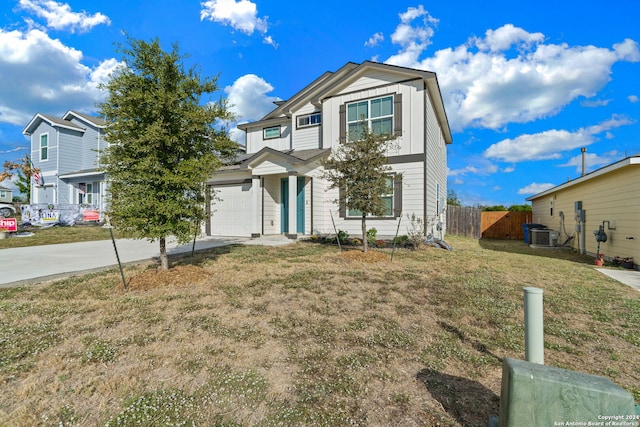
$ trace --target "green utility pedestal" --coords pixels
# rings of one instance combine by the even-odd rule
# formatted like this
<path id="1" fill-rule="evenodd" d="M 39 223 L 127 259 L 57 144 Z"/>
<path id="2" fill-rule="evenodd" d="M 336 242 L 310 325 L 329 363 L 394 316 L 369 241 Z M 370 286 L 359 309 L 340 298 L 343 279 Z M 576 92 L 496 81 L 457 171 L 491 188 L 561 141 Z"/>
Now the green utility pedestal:
<path id="1" fill-rule="evenodd" d="M 503 369 L 499 417 L 490 419 L 490 426 L 507 427 L 526 427 L 612 426 L 637 427 L 636 408 L 632 395 L 608 379 L 603 377 L 507 358 L 503 361 Z"/>

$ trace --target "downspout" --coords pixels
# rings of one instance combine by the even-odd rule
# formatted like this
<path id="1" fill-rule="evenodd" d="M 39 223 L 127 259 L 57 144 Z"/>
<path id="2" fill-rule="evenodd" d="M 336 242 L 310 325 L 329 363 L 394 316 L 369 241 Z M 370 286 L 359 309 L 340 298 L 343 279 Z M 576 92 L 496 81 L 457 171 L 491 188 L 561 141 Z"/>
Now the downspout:
<path id="1" fill-rule="evenodd" d="M 428 97 L 427 83 L 423 79 L 423 87 L 424 93 L 423 104 L 424 131 L 423 140 L 423 147 L 424 155 L 423 160 L 424 164 L 423 171 L 423 185 L 424 190 L 423 209 L 424 233 L 426 238 L 428 226 L 427 222 L 428 220 L 428 176 L 427 172 L 428 166 L 427 160 L 428 132 L 428 107 L 427 103 L 429 102 Z"/>
<path id="2" fill-rule="evenodd" d="M 59 202 L 59 196 L 58 192 L 59 186 L 59 168 L 60 150 L 59 129 L 60 128 L 56 127 L 56 175 L 53 190 L 55 194 L 55 201 L 54 203 L 58 204 Z"/>

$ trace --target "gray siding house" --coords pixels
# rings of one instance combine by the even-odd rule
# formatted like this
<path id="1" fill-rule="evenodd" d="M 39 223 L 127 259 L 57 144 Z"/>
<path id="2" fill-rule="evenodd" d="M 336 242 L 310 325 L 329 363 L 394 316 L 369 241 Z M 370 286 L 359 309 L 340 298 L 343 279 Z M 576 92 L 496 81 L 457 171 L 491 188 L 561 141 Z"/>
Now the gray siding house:
<path id="1" fill-rule="evenodd" d="M 73 111 L 69 111 L 61 118 L 39 113 L 35 115 L 23 130 L 23 135 L 30 137 L 31 157 L 34 166 L 40 169 L 40 180 L 32 180 L 31 204 L 58 204 L 81 205 L 98 209 L 102 212 L 104 208 L 104 197 L 107 187 L 104 173 L 99 169 L 100 153 L 107 145 L 103 137 L 105 122 L 101 119 Z"/>
<path id="2" fill-rule="evenodd" d="M 234 165 L 224 167 L 209 179 L 208 184 L 214 195 L 211 204 L 211 219 L 206 232 L 211 235 L 257 236 L 279 234 L 294 238 L 300 235 L 333 233 L 335 227 L 357 236 L 360 232 L 360 215 L 338 206 L 339 191 L 323 178 L 322 160 L 342 144 L 348 143 L 349 130 L 360 125 L 363 117 L 374 132 L 393 134 L 395 142 L 386 154 L 393 174 L 402 178 L 385 196 L 388 201 L 388 212 L 382 217 L 368 219 L 367 226 L 386 236 L 395 235 L 400 217 L 405 217 L 399 234 L 407 234 L 406 214 L 424 219 L 429 233 L 446 233 L 446 199 L 447 145 L 452 143 L 452 137 L 435 73 L 367 61 L 360 64 L 348 63 L 335 72 L 326 72 L 288 100 L 276 103 L 274 110 L 258 121 L 239 125 L 246 134 L 246 154 Z"/>
<path id="3" fill-rule="evenodd" d="M 13 201 L 13 194 L 11 189 L 4 187 L 0 186 L 0 202 L 5 203 L 12 203 Z"/>

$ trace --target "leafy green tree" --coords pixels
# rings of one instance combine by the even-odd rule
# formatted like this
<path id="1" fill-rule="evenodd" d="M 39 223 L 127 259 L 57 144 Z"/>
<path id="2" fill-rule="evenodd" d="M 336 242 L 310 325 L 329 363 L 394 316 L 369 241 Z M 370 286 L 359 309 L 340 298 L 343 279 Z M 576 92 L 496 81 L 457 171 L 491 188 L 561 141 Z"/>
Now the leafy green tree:
<path id="1" fill-rule="evenodd" d="M 120 230 L 125 236 L 159 241 L 161 266 L 164 271 L 169 268 L 166 246 L 166 237 L 175 236 L 180 243 L 188 242 L 200 229 L 206 217 L 204 182 L 221 164 L 220 158 L 233 152 L 237 145 L 228 139 L 226 130 L 215 124 L 232 118 L 223 99 L 213 102 L 201 103 L 202 96 L 217 91 L 217 78 L 202 78 L 196 68 L 185 69 L 184 59 L 175 43 L 171 52 L 162 51 L 158 38 L 150 42 L 128 38 L 128 46 L 118 46 L 118 51 L 123 54 L 123 64 L 103 87 L 108 91 L 108 98 L 99 105 L 101 114 L 107 122 L 105 137 L 109 144 L 102 158 L 104 168 L 109 180 L 109 190 L 107 214 L 113 226 Z"/>
<path id="2" fill-rule="evenodd" d="M 382 195 L 389 193 L 390 177 L 389 173 L 391 169 L 387 162 L 386 150 L 390 144 L 390 137 L 386 135 L 376 135 L 364 123 L 358 130 L 359 136 L 349 138 L 349 142 L 341 144 L 324 162 L 324 176 L 331 184 L 331 188 L 338 188 L 340 192 L 340 203 L 345 205 L 347 210 L 358 210 L 361 214 L 362 240 L 363 252 L 368 252 L 368 245 L 366 219 L 368 215 L 383 216 L 388 208 Z"/>
<path id="3" fill-rule="evenodd" d="M 456 193 L 453 189 L 448 189 L 447 194 L 447 205 L 457 206 L 461 206 L 461 202 L 460 202 Z"/>
<path id="4" fill-rule="evenodd" d="M 487 206 L 482 209 L 484 211 L 507 211 L 507 209 L 505 206 L 501 205 L 496 205 L 492 206 Z"/>
<path id="5" fill-rule="evenodd" d="M 26 200 L 30 202 L 31 184 L 31 177 L 36 173 L 40 172 L 39 168 L 35 168 L 30 160 L 28 155 L 16 161 L 5 161 L 3 164 L 3 170 L 0 174 L 0 183 L 6 179 L 10 179 L 15 173 L 18 177 L 18 179 L 15 183 L 20 193 L 25 195 Z"/>
<path id="6" fill-rule="evenodd" d="M 514 205 L 510 206 L 508 210 L 512 212 L 531 212 L 532 210 L 532 206 L 528 204 L 523 204 L 525 205 Z"/>

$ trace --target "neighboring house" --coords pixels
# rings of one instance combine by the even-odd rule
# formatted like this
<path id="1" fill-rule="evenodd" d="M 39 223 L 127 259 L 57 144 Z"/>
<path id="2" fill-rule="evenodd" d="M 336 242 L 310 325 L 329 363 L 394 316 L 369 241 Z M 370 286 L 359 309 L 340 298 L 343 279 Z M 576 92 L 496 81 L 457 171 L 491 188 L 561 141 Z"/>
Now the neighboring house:
<path id="1" fill-rule="evenodd" d="M 400 235 L 407 234 L 408 214 L 426 220 L 427 232 L 444 235 L 446 228 L 446 199 L 447 145 L 453 141 L 435 73 L 366 61 L 362 64 L 348 63 L 337 71 L 325 73 L 288 100 L 277 102 L 274 110 L 258 121 L 239 125 L 246 134 L 246 153 L 234 165 L 222 167 L 207 183 L 215 194 L 211 203 L 211 220 L 207 227 L 207 234 L 249 236 L 284 234 L 291 238 L 301 235 L 333 233 L 336 228 L 358 236 L 361 232 L 361 218 L 357 212 L 351 212 L 336 203 L 339 198 L 339 189 L 330 189 L 330 183 L 323 179 L 322 161 L 341 144 L 348 143 L 349 129 L 359 126 L 363 116 L 374 132 L 394 134 L 394 143 L 387 153 L 392 174 L 400 177 L 386 195 L 389 210 L 383 217 L 367 219 L 367 228 L 376 228 L 378 235 L 394 236 L 401 220 Z"/>
<path id="2" fill-rule="evenodd" d="M 32 180 L 31 198 L 30 203 L 35 204 L 42 203 L 66 205 L 84 205 L 104 210 L 104 197 L 106 190 L 105 175 L 99 167 L 100 151 L 106 148 L 107 144 L 104 138 L 105 122 L 101 119 L 73 111 L 69 111 L 61 118 L 39 113 L 35 115 L 24 129 L 23 134 L 30 137 L 31 147 L 31 159 L 34 166 L 40 170 L 38 178 Z"/>
<path id="3" fill-rule="evenodd" d="M 569 244 L 576 249 L 594 256 L 597 252 L 598 242 L 594 234 L 601 225 L 607 236 L 606 242 L 600 242 L 600 253 L 605 254 L 605 258 L 610 260 L 617 256 L 623 258 L 632 257 L 636 265 L 640 260 L 640 154 L 627 158 L 535 195 L 527 199 L 532 202 L 533 223 L 542 224 L 558 232 L 558 242 L 563 243 L 569 239 Z M 579 233 L 581 220 L 584 224 L 584 233 Z"/>
<path id="4" fill-rule="evenodd" d="M 12 203 L 13 199 L 12 190 L 4 187 L 0 186 L 0 202 L 5 203 Z"/>

